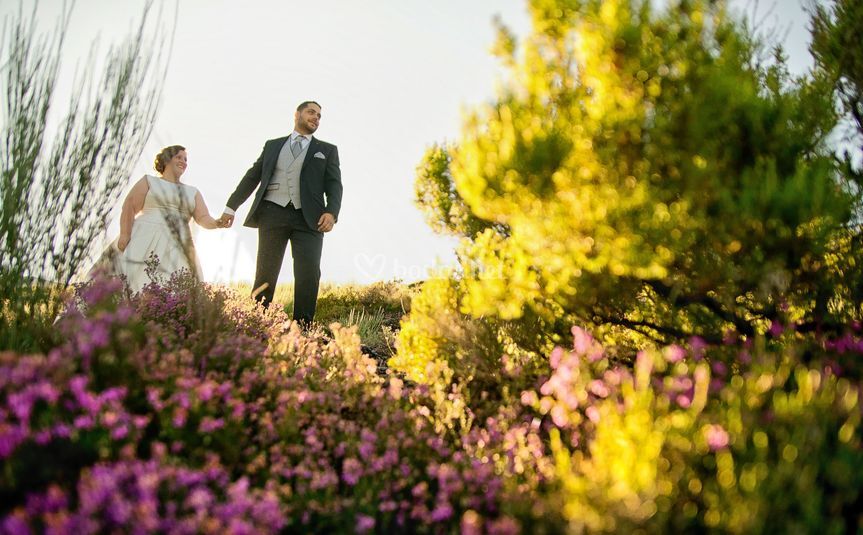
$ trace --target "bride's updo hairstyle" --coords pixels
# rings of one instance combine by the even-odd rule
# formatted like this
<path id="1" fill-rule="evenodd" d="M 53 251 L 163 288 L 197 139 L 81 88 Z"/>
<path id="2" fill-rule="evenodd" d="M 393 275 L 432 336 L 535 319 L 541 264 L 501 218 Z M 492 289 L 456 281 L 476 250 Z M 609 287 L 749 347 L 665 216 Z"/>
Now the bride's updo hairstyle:
<path id="1" fill-rule="evenodd" d="M 155 157 L 154 168 L 159 174 L 163 173 L 168 162 L 177 154 L 181 151 L 186 150 L 185 147 L 178 145 L 174 145 L 163 148 Z"/>

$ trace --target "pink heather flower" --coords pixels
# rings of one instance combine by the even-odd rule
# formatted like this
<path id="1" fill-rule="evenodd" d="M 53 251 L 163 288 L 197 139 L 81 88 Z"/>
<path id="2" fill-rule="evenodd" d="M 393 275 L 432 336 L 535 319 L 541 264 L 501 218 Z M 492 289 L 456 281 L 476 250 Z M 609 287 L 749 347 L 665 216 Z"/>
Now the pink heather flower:
<path id="1" fill-rule="evenodd" d="M 644 351 L 638 351 L 636 359 L 636 369 L 641 371 L 647 375 L 651 373 L 653 366 L 653 358 L 648 352 Z"/>
<path id="2" fill-rule="evenodd" d="M 39 445 L 44 445 L 51 441 L 51 432 L 48 430 L 37 431 L 33 437 L 35 442 Z"/>
<path id="3" fill-rule="evenodd" d="M 666 359 L 669 363 L 675 363 L 679 362 L 685 358 L 685 350 L 678 345 L 672 345 L 665 348 L 663 352 Z"/>
<path id="4" fill-rule="evenodd" d="M 134 426 L 139 430 L 144 428 L 148 425 L 150 420 L 150 416 L 142 415 L 135 415 L 132 420 Z"/>
<path id="5" fill-rule="evenodd" d="M 685 409 L 691 406 L 692 399 L 691 395 L 679 394 L 681 395 L 676 396 L 675 400 L 679 406 Z"/>
<path id="6" fill-rule="evenodd" d="M 562 428 L 566 426 L 569 422 L 568 416 L 564 408 L 560 405 L 555 405 L 551 411 L 551 416 L 554 423 L 556 427 Z"/>
<path id="7" fill-rule="evenodd" d="M 520 526 L 515 520 L 509 517 L 504 517 L 490 522 L 488 526 L 488 533 L 491 535 L 516 535 L 520 533 Z"/>
<path id="8" fill-rule="evenodd" d="M 576 353 L 584 355 L 590 347 L 593 341 L 592 336 L 585 330 L 574 325 L 571 330 L 573 337 L 573 347 Z"/>
<path id="9" fill-rule="evenodd" d="M 99 397 L 103 402 L 120 401 L 126 396 L 127 387 L 114 387 L 108 389 L 101 393 Z"/>
<path id="10" fill-rule="evenodd" d="M 118 414 L 113 411 L 109 410 L 104 412 L 102 416 L 102 422 L 105 426 L 110 427 L 114 426 L 120 419 Z"/>
<path id="11" fill-rule="evenodd" d="M 33 387 L 33 392 L 39 397 L 52 404 L 56 403 L 60 396 L 60 391 L 51 384 L 47 382 L 41 382 Z"/>
<path id="12" fill-rule="evenodd" d="M 473 510 L 467 510 L 462 516 L 460 528 L 462 535 L 482 535 L 482 520 L 479 514 Z"/>
<path id="13" fill-rule="evenodd" d="M 178 428 L 184 427 L 186 422 L 187 417 L 187 413 L 184 409 L 180 407 L 176 407 L 173 416 L 172 421 L 174 426 Z"/>
<path id="14" fill-rule="evenodd" d="M 727 366 L 723 362 L 719 361 L 714 361 L 711 365 L 713 372 L 718 375 L 725 375 L 727 372 Z"/>
<path id="15" fill-rule="evenodd" d="M 149 404 L 158 411 L 161 411 L 164 407 L 164 403 L 160 402 L 161 394 L 159 390 L 152 387 L 148 387 L 146 392 L 146 396 Z"/>
<path id="16" fill-rule="evenodd" d="M 216 419 L 209 416 L 205 416 L 201 421 L 199 427 L 199 432 L 204 433 L 211 433 L 215 431 L 224 427 L 224 420 L 221 418 Z"/>
<path id="17" fill-rule="evenodd" d="M 610 393 L 610 391 L 606 385 L 600 380 L 592 380 L 589 385 L 589 390 L 595 395 L 599 397 L 603 398 L 607 397 Z"/>
<path id="18" fill-rule="evenodd" d="M 688 376 L 675 377 L 671 387 L 672 390 L 678 392 L 684 392 L 689 390 L 693 388 L 693 383 L 692 379 Z"/>
<path id="19" fill-rule="evenodd" d="M 375 524 L 375 519 L 369 515 L 358 514 L 356 518 L 356 533 L 366 533 L 370 531 L 374 528 Z"/>
<path id="20" fill-rule="evenodd" d="M 550 355 L 549 359 L 550 365 L 552 369 L 557 369 L 559 366 L 561 361 L 564 354 L 564 350 L 558 346 L 553 349 Z"/>
<path id="21" fill-rule="evenodd" d="M 25 422 L 29 421 L 31 413 L 33 400 L 31 400 L 29 396 L 22 392 L 23 393 L 14 393 L 8 396 L 7 400 L 7 404 L 11 407 L 11 411 L 21 422 Z"/>
<path id="22" fill-rule="evenodd" d="M 126 424 L 122 424 L 111 431 L 110 435 L 113 440 L 122 440 L 128 436 L 128 428 Z"/>
<path id="23" fill-rule="evenodd" d="M 186 500 L 186 504 L 187 504 L 194 509 L 199 510 L 205 510 L 214 502 L 214 497 L 211 491 L 202 487 L 198 487 L 192 490 Z"/>
<path id="24" fill-rule="evenodd" d="M 422 481 L 414 486 L 411 490 L 411 495 L 415 498 L 422 498 L 426 495 L 428 488 L 428 482 Z"/>
<path id="25" fill-rule="evenodd" d="M 360 435 L 361 441 L 366 442 L 373 443 L 377 440 L 377 436 L 374 432 L 367 428 L 362 428 Z"/>
<path id="26" fill-rule="evenodd" d="M 620 384 L 622 380 L 621 372 L 617 369 L 612 370 L 606 370 L 603 375 L 603 381 L 607 384 L 611 385 L 616 386 Z"/>
<path id="27" fill-rule="evenodd" d="M 151 454 L 154 459 L 161 459 L 167 455 L 167 447 L 164 443 L 160 442 L 154 442 L 151 447 Z"/>
<path id="28" fill-rule="evenodd" d="M 403 381 L 397 378 L 391 378 L 389 385 L 389 394 L 392 399 L 397 400 L 401 399 L 403 392 Z"/>
<path id="29" fill-rule="evenodd" d="M 713 451 L 724 448 L 729 444 L 729 436 L 722 426 L 717 424 L 707 425 L 705 433 L 707 442 L 710 449 Z"/>
<path id="30" fill-rule="evenodd" d="M 342 472 L 342 478 L 344 482 L 351 486 L 356 485 L 362 475 L 363 469 L 362 464 L 355 458 L 352 457 L 345 459 Z"/>
<path id="31" fill-rule="evenodd" d="M 181 392 L 175 395 L 175 399 L 180 407 L 184 409 L 188 409 L 191 405 L 191 401 L 189 396 L 187 392 Z"/>
<path id="32" fill-rule="evenodd" d="M 71 432 L 72 430 L 70 426 L 64 423 L 59 423 L 54 427 L 53 432 L 54 436 L 61 438 L 67 438 L 71 437 Z"/>
<path id="33" fill-rule="evenodd" d="M 90 429 L 94 426 L 94 422 L 92 417 L 88 415 L 82 415 L 77 417 L 73 420 L 73 424 L 76 429 Z"/>
<path id="34" fill-rule="evenodd" d="M 209 401 L 213 397 L 215 389 L 214 385 L 211 381 L 207 381 L 199 386 L 197 391 L 198 399 L 202 401 Z"/>
<path id="35" fill-rule="evenodd" d="M 598 409 L 594 406 L 589 406 L 585 412 L 588 418 L 594 423 L 598 423 L 600 419 L 600 414 Z"/>

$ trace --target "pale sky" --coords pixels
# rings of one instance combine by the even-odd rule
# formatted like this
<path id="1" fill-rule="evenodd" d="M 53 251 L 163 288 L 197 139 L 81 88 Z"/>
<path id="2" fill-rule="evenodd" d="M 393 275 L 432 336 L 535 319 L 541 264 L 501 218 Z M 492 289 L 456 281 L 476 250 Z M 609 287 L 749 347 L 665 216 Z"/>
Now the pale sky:
<path id="1" fill-rule="evenodd" d="M 488 51 L 494 39 L 492 19 L 496 14 L 520 36 L 530 29 L 525 0 L 370 0 L 320 0 L 312 3 L 287 0 L 180 0 L 178 8 L 171 0 L 164 3 L 165 19 L 173 22 L 175 6 L 179 10 L 174 44 L 157 123 L 128 185 L 152 170 L 153 157 L 163 145 L 182 144 L 188 148 L 189 167 L 181 180 L 200 189 L 214 217 L 218 217 L 237 183 L 259 154 L 266 140 L 291 133 L 295 107 L 305 99 L 321 102 L 323 118 L 315 137 L 338 145 L 344 189 L 342 209 L 336 228 L 325 236 L 321 279 L 337 283 L 398 279 L 408 282 L 426 278 L 429 269 L 454 262 L 454 240 L 434 235 L 413 203 L 413 176 L 426 148 L 435 142 L 457 140 L 464 109 L 492 99 L 502 70 Z M 91 41 L 98 35 L 103 46 L 125 37 L 140 16 L 144 0 L 77 0 L 65 48 L 68 66 L 86 57 Z M 206 279 L 216 281 L 253 279 L 257 232 L 242 226 L 252 198 L 239 209 L 233 229 L 196 231 L 196 239 Z M 760 26 L 785 43 L 793 72 L 803 72 L 809 64 L 807 20 L 799 0 L 750 1 L 736 0 L 731 3 L 762 21 Z M 49 30 L 63 1 L 43 0 L 39 7 L 39 22 Z M 286 255 L 280 282 L 292 281 L 290 254 Z M 0 16 L 17 9 L 17 1 L 0 3 Z M 110 232 L 115 238 L 118 227 L 116 221 Z"/>

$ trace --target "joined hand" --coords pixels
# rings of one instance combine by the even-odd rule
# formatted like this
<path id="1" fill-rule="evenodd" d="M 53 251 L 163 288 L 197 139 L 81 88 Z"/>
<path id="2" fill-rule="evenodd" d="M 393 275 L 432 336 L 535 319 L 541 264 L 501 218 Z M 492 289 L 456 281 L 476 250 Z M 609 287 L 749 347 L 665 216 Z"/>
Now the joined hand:
<path id="1" fill-rule="evenodd" d="M 219 228 L 230 228 L 232 225 L 234 220 L 234 216 L 224 213 L 216 220 L 216 221 Z"/>

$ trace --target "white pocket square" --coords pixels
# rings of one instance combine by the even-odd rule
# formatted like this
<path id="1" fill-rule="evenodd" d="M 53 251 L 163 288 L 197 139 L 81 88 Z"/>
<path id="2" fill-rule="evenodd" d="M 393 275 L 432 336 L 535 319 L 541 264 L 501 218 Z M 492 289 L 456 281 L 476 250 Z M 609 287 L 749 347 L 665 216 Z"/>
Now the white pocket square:
<path id="1" fill-rule="evenodd" d="M 315 158 L 326 159 L 325 155 L 321 152 L 318 152 L 314 154 L 314 156 Z"/>

